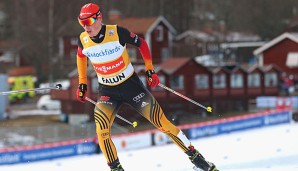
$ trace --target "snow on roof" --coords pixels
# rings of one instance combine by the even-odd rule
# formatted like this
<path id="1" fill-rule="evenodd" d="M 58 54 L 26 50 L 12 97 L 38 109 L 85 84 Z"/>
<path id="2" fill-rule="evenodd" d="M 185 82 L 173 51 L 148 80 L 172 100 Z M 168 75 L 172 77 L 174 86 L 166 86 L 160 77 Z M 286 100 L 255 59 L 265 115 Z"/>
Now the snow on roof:
<path id="1" fill-rule="evenodd" d="M 182 33 L 176 37 L 176 40 L 180 40 L 187 37 L 192 37 L 192 38 L 200 40 L 204 42 L 220 41 L 233 42 L 242 42 L 255 41 L 259 41 L 261 40 L 260 36 L 257 35 L 252 33 L 240 32 L 230 32 L 226 34 L 219 32 L 215 31 L 211 33 L 207 33 L 203 31 L 195 30 L 189 30 Z"/>

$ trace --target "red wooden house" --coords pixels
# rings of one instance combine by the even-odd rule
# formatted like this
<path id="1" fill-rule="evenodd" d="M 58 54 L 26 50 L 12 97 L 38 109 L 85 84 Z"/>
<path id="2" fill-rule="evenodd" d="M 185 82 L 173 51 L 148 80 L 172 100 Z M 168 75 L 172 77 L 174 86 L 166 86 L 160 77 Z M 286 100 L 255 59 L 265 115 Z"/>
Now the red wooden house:
<path id="1" fill-rule="evenodd" d="M 298 33 L 287 33 L 287 32 L 280 35 L 259 48 L 254 51 L 254 56 L 255 54 L 258 58 L 259 64 L 260 66 L 264 65 L 275 64 L 276 65 L 283 70 L 288 73 L 298 76 Z"/>
<path id="2" fill-rule="evenodd" d="M 279 92 L 278 83 L 279 74 L 283 72 L 276 65 L 269 65 L 262 67 L 256 65 L 247 68 L 236 66 L 232 68 L 223 67 L 211 68 L 205 67 L 196 62 L 195 58 L 170 58 L 156 67 L 156 72 L 158 73 L 161 83 L 186 96 L 206 106 L 212 106 L 215 113 L 219 112 L 224 113 L 228 111 L 243 110 L 248 110 L 248 99 L 254 99 L 258 96 L 269 95 L 278 95 Z M 62 100 L 62 112 L 69 114 L 74 114 L 89 113 L 91 119 L 93 116 L 93 104 L 89 103 L 82 104 L 76 100 L 77 79 L 77 71 L 75 70 L 69 74 L 70 82 L 70 88 L 67 90 L 52 90 L 52 98 L 57 99 Z M 177 111 L 182 111 L 189 114 L 196 113 L 202 113 L 204 110 L 182 98 L 160 87 L 153 89 L 148 88 L 162 106 L 164 111 L 170 114 L 177 113 Z M 87 96 L 95 100 L 97 99 L 97 88 L 98 86 L 97 77 L 91 66 L 88 69 L 88 89 Z M 143 65 L 136 65 L 135 69 L 146 87 L 147 84 Z M 125 106 L 120 110 L 124 113 L 132 113 L 128 117 L 133 117 L 133 119 L 139 119 L 142 117 L 128 107 Z"/>
<path id="3" fill-rule="evenodd" d="M 214 111 L 225 112 L 234 109 L 247 109 L 249 99 L 262 95 L 276 95 L 278 92 L 278 74 L 283 70 L 282 66 L 268 65 L 261 67 L 255 66 L 247 68 L 236 66 L 231 68 L 227 67 L 215 67 L 217 68 L 206 67 L 200 64 L 193 58 L 170 58 L 173 38 L 175 31 L 163 16 L 151 18 L 130 18 L 103 22 L 110 24 L 116 23 L 120 26 L 126 27 L 132 32 L 144 38 L 148 43 L 151 51 L 156 72 L 158 73 L 161 83 L 190 98 L 206 106 L 212 106 Z M 58 99 L 62 101 L 62 112 L 69 114 L 89 113 L 92 117 L 94 105 L 90 103 L 82 104 L 76 100 L 76 91 L 78 83 L 77 72 L 74 65 L 73 70 L 69 75 L 70 81 L 70 87 L 68 90 L 52 91 L 52 95 L 54 99 Z M 201 113 L 203 109 L 160 87 L 153 89 L 149 89 L 163 107 L 164 111 L 172 113 L 181 110 L 190 113 Z M 130 54 L 132 62 L 136 71 L 146 86 L 147 86 L 144 68 L 143 60 L 137 48 L 132 46 L 126 45 Z M 88 91 L 87 96 L 95 100 L 97 99 L 97 85 L 98 87 L 97 77 L 91 66 L 88 69 Z M 76 46 L 64 46 L 69 51 L 76 52 Z M 271 54 L 269 47 L 257 51 Z M 74 42 L 65 38 L 64 44 Z M 295 44 L 292 36 L 288 44 Z M 63 54 L 68 51 L 63 50 Z M 138 117 L 140 115 L 130 115 Z"/>
<path id="4" fill-rule="evenodd" d="M 154 64 L 158 64 L 165 60 L 171 56 L 172 56 L 172 44 L 176 31 L 172 25 L 162 16 L 146 18 L 126 18 L 114 20 L 109 20 L 105 23 L 112 24 L 116 24 L 126 28 L 133 33 L 145 39 L 151 51 L 151 54 L 154 59 L 153 62 Z M 131 60 L 134 64 L 138 64 L 143 63 L 142 58 L 137 48 L 127 44 L 127 48 L 129 55 L 130 53 Z"/>
<path id="5" fill-rule="evenodd" d="M 193 58 L 180 57 L 178 58 L 170 58 L 159 65 L 156 70 L 159 76 L 161 83 L 171 88 L 177 92 L 197 101 L 201 103 L 210 105 L 212 102 L 211 96 L 212 90 L 211 82 L 212 80 L 212 73 L 205 67 L 196 62 Z M 157 88 L 151 90 L 152 93 L 164 107 L 164 110 L 174 112 L 178 110 L 188 111 L 193 113 L 196 110 L 201 110 L 200 108 L 173 93 L 170 92 L 160 87 L 155 87 Z"/>

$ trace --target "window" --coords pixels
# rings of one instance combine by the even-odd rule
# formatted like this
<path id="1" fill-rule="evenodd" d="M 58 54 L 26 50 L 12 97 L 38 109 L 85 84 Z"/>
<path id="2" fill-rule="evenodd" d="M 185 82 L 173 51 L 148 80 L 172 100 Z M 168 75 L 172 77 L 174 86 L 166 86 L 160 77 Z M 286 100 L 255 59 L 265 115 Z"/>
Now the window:
<path id="1" fill-rule="evenodd" d="M 91 88 L 93 93 L 96 93 L 98 90 L 99 85 L 98 80 L 98 79 L 99 78 L 95 77 L 93 79 L 92 77 L 91 84 Z"/>
<path id="2" fill-rule="evenodd" d="M 260 74 L 258 73 L 252 73 L 254 74 L 249 74 L 248 77 L 248 87 L 260 87 L 261 83 L 260 85 Z"/>
<path id="3" fill-rule="evenodd" d="M 208 75 L 204 74 L 199 74 L 195 75 L 195 84 L 196 88 L 201 89 L 207 89 L 209 86 L 209 79 Z"/>
<path id="4" fill-rule="evenodd" d="M 158 25 L 155 31 L 156 33 L 156 41 L 160 41 L 159 42 L 163 41 L 163 28 L 161 25 L 159 27 Z"/>
<path id="5" fill-rule="evenodd" d="M 231 78 L 230 82 L 231 84 L 231 88 L 242 88 L 243 86 L 243 75 L 241 74 L 231 74 Z"/>
<path id="6" fill-rule="evenodd" d="M 170 84 L 171 88 L 176 89 L 183 89 L 184 85 L 183 86 L 184 78 L 181 74 L 180 76 L 172 76 L 170 80 Z"/>
<path id="7" fill-rule="evenodd" d="M 278 73 L 270 72 L 268 73 L 266 73 L 265 76 L 265 86 L 268 87 L 272 87 L 277 86 L 278 81 L 277 74 Z"/>
<path id="8" fill-rule="evenodd" d="M 71 38 L 70 40 L 70 44 L 74 46 L 77 46 L 78 42 L 78 38 Z"/>
<path id="9" fill-rule="evenodd" d="M 161 84 L 165 84 L 165 76 L 161 75 L 160 74 L 159 79 Z M 154 87 L 154 90 L 163 90 L 163 88 L 159 86 L 158 85 L 155 89 Z"/>
<path id="10" fill-rule="evenodd" d="M 132 62 L 136 62 L 137 60 L 137 52 L 135 48 L 127 48 L 127 51 L 130 57 L 130 61 Z"/>
<path id="11" fill-rule="evenodd" d="M 164 61 L 170 57 L 168 56 L 170 56 L 168 47 L 163 47 L 165 48 L 161 48 L 161 57 L 163 61 Z"/>
<path id="12" fill-rule="evenodd" d="M 226 75 L 224 74 L 216 74 L 215 76 L 214 74 L 213 81 L 213 87 L 218 89 L 219 88 L 225 88 L 226 86 Z"/>

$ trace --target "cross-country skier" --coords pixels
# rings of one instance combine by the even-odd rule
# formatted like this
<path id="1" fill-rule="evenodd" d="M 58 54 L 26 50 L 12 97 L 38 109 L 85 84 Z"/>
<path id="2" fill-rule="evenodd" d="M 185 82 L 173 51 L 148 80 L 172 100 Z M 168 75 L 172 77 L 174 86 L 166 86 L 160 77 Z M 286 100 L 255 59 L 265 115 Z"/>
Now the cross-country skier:
<path id="1" fill-rule="evenodd" d="M 104 155 L 112 171 L 122 171 L 124 170 L 120 163 L 116 149 L 111 138 L 111 126 L 115 118 L 117 112 L 121 105 L 125 103 L 130 105 L 158 129 L 169 136 L 174 143 L 186 154 L 194 165 L 204 171 L 215 171 L 217 170 L 214 164 L 205 160 L 203 156 L 194 147 L 184 133 L 169 121 L 166 117 L 157 101 L 141 82 L 132 65 L 126 49 L 126 44 L 130 44 L 138 47 L 144 61 L 148 85 L 152 88 L 156 87 L 159 83 L 159 79 L 157 75 L 154 71 L 150 51 L 146 42 L 144 39 L 122 27 L 115 25 L 106 25 L 102 23 L 102 15 L 99 6 L 92 3 L 88 3 L 82 7 L 78 19 L 80 25 L 84 28 L 84 32 L 81 33 L 79 37 L 77 55 L 77 66 L 79 78 L 79 85 L 77 91 L 77 97 L 79 101 L 84 102 L 87 90 L 87 59 L 89 59 L 98 77 L 99 86 L 98 95 L 98 100 L 94 110 L 94 115 L 96 126 L 96 131 L 98 138 L 100 148 Z"/>

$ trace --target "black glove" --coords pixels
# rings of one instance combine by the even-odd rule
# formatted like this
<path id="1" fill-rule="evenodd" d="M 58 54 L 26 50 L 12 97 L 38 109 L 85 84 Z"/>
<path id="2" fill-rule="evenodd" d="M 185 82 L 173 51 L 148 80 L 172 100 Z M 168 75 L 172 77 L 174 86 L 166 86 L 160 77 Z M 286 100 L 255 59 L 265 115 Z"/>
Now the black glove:
<path id="1" fill-rule="evenodd" d="M 87 84 L 79 84 L 77 91 L 77 100 L 83 103 L 85 102 L 85 99 L 87 91 Z"/>

